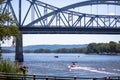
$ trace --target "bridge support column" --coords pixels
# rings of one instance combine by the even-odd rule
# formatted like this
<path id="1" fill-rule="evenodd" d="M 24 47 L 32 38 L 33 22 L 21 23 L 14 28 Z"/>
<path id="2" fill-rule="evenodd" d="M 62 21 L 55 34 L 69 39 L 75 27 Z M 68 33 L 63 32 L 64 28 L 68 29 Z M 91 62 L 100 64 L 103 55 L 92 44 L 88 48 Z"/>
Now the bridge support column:
<path id="1" fill-rule="evenodd" d="M 24 61 L 23 50 L 22 35 L 20 32 L 19 38 L 16 40 L 16 49 L 15 60 L 19 62 L 23 62 Z"/>

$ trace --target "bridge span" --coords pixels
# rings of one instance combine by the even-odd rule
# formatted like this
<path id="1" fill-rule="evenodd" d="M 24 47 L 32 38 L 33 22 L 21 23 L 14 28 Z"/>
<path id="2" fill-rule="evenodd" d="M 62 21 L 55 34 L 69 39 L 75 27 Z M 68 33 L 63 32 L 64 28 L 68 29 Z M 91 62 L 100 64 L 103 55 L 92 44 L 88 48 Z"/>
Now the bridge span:
<path id="1" fill-rule="evenodd" d="M 21 28 L 22 27 L 19 28 L 22 34 L 120 34 L 120 29 L 118 28 L 87 28 L 81 27 L 81 28 L 67 27 L 23 27 Z"/>
<path id="2" fill-rule="evenodd" d="M 16 47 L 16 57 L 15 59 L 21 62 L 25 61 L 24 60 L 23 57 L 22 34 L 120 34 L 120 14 L 116 11 L 120 6 L 120 0 L 84 0 L 80 2 L 74 3 L 70 5 L 65 6 L 60 8 L 46 3 L 42 2 L 39 0 L 20 0 L 16 2 L 13 2 L 17 0 L 6 0 L 2 3 L 3 11 L 2 13 L 5 13 L 5 11 L 9 11 L 14 19 L 16 24 L 21 32 L 21 33 L 18 40 L 17 38 Z M 109 9 L 109 5 L 114 5 L 115 7 L 115 14 L 113 15 L 109 15 L 103 14 L 93 13 L 92 6 L 91 9 L 91 13 L 85 13 L 81 11 L 82 10 L 76 11 L 75 8 L 77 8 L 87 6 L 91 6 L 93 5 L 107 5 L 107 9 Z M 101 10 L 100 10 L 101 12 L 103 11 Z M 107 10 L 108 12 L 110 11 L 108 10 Z M 31 17 L 31 21 L 30 19 Z M 19 6 L 16 6 L 17 5 Z M 98 10 L 97 11 L 98 13 Z"/>

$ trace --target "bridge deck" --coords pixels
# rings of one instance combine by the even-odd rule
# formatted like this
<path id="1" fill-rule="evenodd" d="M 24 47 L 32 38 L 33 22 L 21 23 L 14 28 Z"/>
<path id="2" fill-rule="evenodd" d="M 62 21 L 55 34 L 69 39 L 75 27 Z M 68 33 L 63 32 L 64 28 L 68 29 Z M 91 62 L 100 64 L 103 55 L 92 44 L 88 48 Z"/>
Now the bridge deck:
<path id="1" fill-rule="evenodd" d="M 120 28 L 87 28 L 83 27 L 85 28 L 81 27 L 82 28 L 78 27 L 80 28 L 76 27 L 77 28 L 71 27 L 21 27 L 19 28 L 23 35 L 24 34 L 120 34 Z"/>

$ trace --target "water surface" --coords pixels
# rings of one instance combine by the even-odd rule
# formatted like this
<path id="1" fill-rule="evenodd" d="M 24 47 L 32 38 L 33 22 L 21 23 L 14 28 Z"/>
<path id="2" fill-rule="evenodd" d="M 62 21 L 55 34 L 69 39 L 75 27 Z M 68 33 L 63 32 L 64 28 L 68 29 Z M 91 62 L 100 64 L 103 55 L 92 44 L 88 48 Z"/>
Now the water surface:
<path id="1" fill-rule="evenodd" d="M 120 56 L 106 55 L 94 55 L 78 54 L 60 54 L 54 53 L 42 54 L 28 53 L 24 53 L 24 60 L 23 65 L 25 65 L 29 67 L 29 72 L 27 73 L 32 74 L 36 74 L 50 76 L 75 76 L 82 77 L 80 76 L 89 77 L 97 77 L 114 76 L 119 76 L 120 74 Z M 71 69 L 67 67 L 73 62 L 77 62 L 77 64 L 81 67 L 78 69 Z M 4 59 L 9 58 L 13 61 L 14 61 L 14 58 L 15 54 L 13 53 L 11 54 L 3 54 L 3 57 Z M 57 56 L 58 56 L 58 58 L 54 57 Z"/>

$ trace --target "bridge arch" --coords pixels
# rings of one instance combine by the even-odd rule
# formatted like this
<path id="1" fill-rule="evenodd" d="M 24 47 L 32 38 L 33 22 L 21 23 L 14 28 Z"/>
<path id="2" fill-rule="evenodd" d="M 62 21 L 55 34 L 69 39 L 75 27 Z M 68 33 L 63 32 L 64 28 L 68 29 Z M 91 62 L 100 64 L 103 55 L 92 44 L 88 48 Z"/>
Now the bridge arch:
<path id="1" fill-rule="evenodd" d="M 78 14 L 79 13 L 81 15 L 88 15 L 90 17 L 95 16 L 99 16 L 97 15 L 95 15 L 91 14 L 93 15 L 89 14 L 81 13 L 73 11 L 68 10 L 74 8 L 79 7 L 90 5 L 104 4 L 112 5 L 116 5 L 120 6 L 120 1 L 118 0 L 103 0 L 105 1 L 101 0 L 87 0 L 89 1 L 85 1 L 73 4 L 60 8 L 58 8 L 58 9 L 51 12 L 43 16 L 42 16 L 39 18 L 26 25 L 26 26 L 30 26 L 38 22 L 39 21 L 44 19 L 55 14 L 60 13 L 58 12 L 68 11 L 69 13 L 74 12 L 72 13 L 77 13 Z M 116 17 L 114 16 L 108 15 L 108 16 L 106 14 L 106 17 L 112 17 Z M 105 17 L 104 15 L 99 15 L 100 18 L 101 17 Z M 118 17 L 119 17 L 119 16 L 118 15 Z"/>

